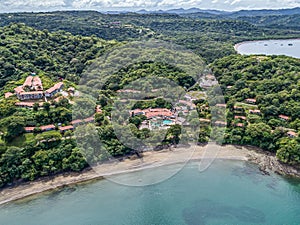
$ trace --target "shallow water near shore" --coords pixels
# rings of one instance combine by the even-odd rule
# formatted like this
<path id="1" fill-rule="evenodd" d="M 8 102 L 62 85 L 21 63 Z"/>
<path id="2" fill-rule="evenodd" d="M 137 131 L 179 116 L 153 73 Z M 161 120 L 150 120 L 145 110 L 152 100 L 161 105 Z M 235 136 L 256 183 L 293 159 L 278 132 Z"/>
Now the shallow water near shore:
<path id="1" fill-rule="evenodd" d="M 224 160 L 216 160 L 209 169 L 202 173 L 198 172 L 198 164 L 194 162 L 189 164 L 181 171 L 170 179 L 156 185 L 141 187 L 130 187 L 121 185 L 105 180 L 96 181 L 88 184 L 71 186 L 60 190 L 0 206 L 0 224 L 7 225 L 50 225 L 75 225 L 122 224 L 126 225 L 139 224 L 186 224 L 190 225 L 215 224 L 300 224 L 300 180 L 292 179 L 286 179 L 273 173 L 269 176 L 263 175 L 255 164 L 242 161 Z M 136 176 L 151 177 L 156 173 L 160 173 L 177 168 L 179 165 L 172 165 L 123 175 L 129 180 Z"/>

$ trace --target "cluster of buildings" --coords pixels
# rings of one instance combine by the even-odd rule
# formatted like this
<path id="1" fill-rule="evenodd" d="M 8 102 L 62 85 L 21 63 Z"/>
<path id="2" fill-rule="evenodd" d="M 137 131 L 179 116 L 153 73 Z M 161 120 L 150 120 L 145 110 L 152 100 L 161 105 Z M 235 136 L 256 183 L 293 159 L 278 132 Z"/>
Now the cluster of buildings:
<path id="1" fill-rule="evenodd" d="M 239 127 L 244 127 L 244 124 L 249 122 L 246 116 L 245 115 L 245 110 L 243 107 L 239 106 L 234 106 L 235 115 L 234 117 L 235 121 L 238 121 L 238 123 L 235 123 L 234 126 Z M 286 132 L 287 130 L 287 136 L 293 138 L 298 137 L 298 134 L 293 130 L 285 128 L 281 128 L 284 129 Z M 261 115 L 262 114 L 260 110 L 258 109 L 249 109 L 249 114 L 257 115 Z M 282 114 L 278 116 L 279 119 L 283 121 L 290 121 L 291 119 L 290 117 Z M 256 105 L 257 101 L 256 99 L 245 99 L 245 102 L 254 106 Z"/>
<path id="2" fill-rule="evenodd" d="M 63 133 L 67 131 L 72 131 L 74 130 L 76 126 L 88 123 L 94 122 L 95 119 L 94 116 L 89 117 L 84 119 L 78 119 L 71 121 L 70 125 L 65 126 L 61 126 L 59 123 L 58 130 L 62 133 Z M 50 125 L 46 125 L 37 127 L 30 126 L 32 127 L 24 127 L 26 133 L 32 133 L 36 130 L 38 130 L 40 132 L 45 132 L 49 131 L 56 130 L 56 126 L 53 124 L 48 124 Z M 97 106 L 96 107 L 96 113 L 102 113 L 101 107 L 99 105 Z"/>
<path id="3" fill-rule="evenodd" d="M 31 100 L 42 99 L 43 97 L 43 87 L 41 79 L 33 73 L 32 75 L 27 77 L 23 85 L 18 87 L 14 89 L 16 95 L 19 100 Z"/>
<path id="4" fill-rule="evenodd" d="M 52 87 L 46 90 L 44 90 L 42 82 L 40 78 L 34 73 L 31 74 L 31 75 L 26 78 L 24 83 L 22 84 L 24 85 L 19 86 L 14 89 L 14 92 L 18 99 L 22 101 L 31 100 L 39 100 L 44 98 L 44 97 L 48 98 L 52 98 L 53 96 L 59 92 L 61 92 L 64 87 L 64 83 L 60 82 L 56 84 Z M 5 98 L 8 98 L 14 95 L 14 94 L 10 92 L 6 92 L 8 93 L 5 93 Z M 25 105 L 20 105 L 25 107 L 27 106 Z"/>
<path id="5" fill-rule="evenodd" d="M 175 115 L 174 114 L 171 110 L 164 108 L 157 108 L 153 109 L 147 109 L 143 110 L 139 109 L 134 109 L 136 110 L 131 111 L 131 116 L 143 115 L 147 117 L 147 119 L 152 119 L 156 117 L 160 117 L 164 119 L 175 119 Z"/>
<path id="6" fill-rule="evenodd" d="M 143 115 L 147 118 L 142 123 L 139 129 L 143 129 L 146 128 L 151 130 L 155 128 L 162 129 L 167 129 L 171 126 L 176 124 L 183 125 L 189 125 L 187 121 L 184 117 L 187 116 L 190 111 L 196 109 L 196 105 L 193 102 L 199 98 L 194 97 L 189 94 L 185 94 L 184 99 L 178 101 L 178 102 L 171 110 L 166 108 L 156 108 L 140 109 L 136 109 L 129 112 L 131 116 Z M 123 90 L 119 93 L 137 93 L 137 90 Z M 153 93 L 159 90 L 152 90 Z"/>

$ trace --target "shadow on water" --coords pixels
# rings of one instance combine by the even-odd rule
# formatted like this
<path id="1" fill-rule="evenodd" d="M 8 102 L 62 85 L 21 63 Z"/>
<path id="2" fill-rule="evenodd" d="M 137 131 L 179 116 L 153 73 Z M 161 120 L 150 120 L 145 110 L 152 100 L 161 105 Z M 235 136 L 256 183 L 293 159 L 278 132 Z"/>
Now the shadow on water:
<path id="1" fill-rule="evenodd" d="M 249 207 L 245 206 L 235 207 L 225 205 L 214 202 L 210 200 L 203 200 L 197 201 L 194 205 L 183 210 L 183 216 L 186 224 L 191 225 L 204 225 L 209 224 L 209 220 L 216 219 L 228 220 L 229 219 L 235 219 L 242 223 L 257 224 L 261 224 L 265 222 L 265 214 L 259 210 Z"/>
<path id="2" fill-rule="evenodd" d="M 290 191 L 294 192 L 292 193 L 297 193 L 296 195 L 294 194 L 294 198 L 299 199 L 300 199 L 300 179 L 298 178 L 284 177 L 284 180 L 290 185 L 289 188 L 290 186 Z"/>
<path id="3" fill-rule="evenodd" d="M 76 191 L 77 190 L 76 187 L 72 186 L 74 187 L 70 186 L 71 187 L 67 186 L 66 187 L 58 189 L 49 193 L 47 196 L 48 199 L 50 200 L 54 200 L 63 194 L 63 195 L 67 195 L 72 193 Z"/>
<path id="4" fill-rule="evenodd" d="M 241 179 L 246 179 L 251 181 L 255 184 L 259 184 L 266 183 L 265 185 L 268 189 L 272 189 L 274 191 L 278 191 L 278 178 L 276 177 L 270 176 L 270 174 L 267 174 L 260 170 L 258 166 L 256 164 L 248 163 L 244 166 L 239 168 L 235 168 L 232 172 L 232 175 L 240 178 Z M 264 178 L 267 176 L 269 179 Z"/>
<path id="5" fill-rule="evenodd" d="M 259 169 L 257 165 L 250 163 L 248 163 L 243 166 L 244 167 L 239 167 L 235 168 L 232 172 L 232 175 L 236 176 L 240 178 L 245 178 L 246 176 L 248 180 L 250 178 L 254 183 L 258 183 L 262 181 L 261 176 L 262 175 L 264 175 Z"/>

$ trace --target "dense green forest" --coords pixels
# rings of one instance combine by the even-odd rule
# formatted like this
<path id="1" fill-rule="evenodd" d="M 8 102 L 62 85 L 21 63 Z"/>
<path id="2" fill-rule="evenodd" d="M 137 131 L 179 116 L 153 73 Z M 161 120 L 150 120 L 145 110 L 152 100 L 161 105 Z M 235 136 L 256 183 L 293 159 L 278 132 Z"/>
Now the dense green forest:
<path id="1" fill-rule="evenodd" d="M 128 41 L 130 40 L 145 39 L 151 37 L 173 42 L 191 49 L 196 53 L 203 57 L 208 63 L 218 58 L 235 53 L 233 46 L 234 44 L 242 41 L 258 39 L 298 37 L 300 33 L 298 20 L 288 16 L 281 19 L 281 23 L 274 22 L 272 27 L 268 21 L 272 21 L 272 16 L 268 16 L 261 18 L 246 17 L 196 18 L 190 18 L 186 16 L 171 14 L 147 14 L 143 15 L 134 13 L 112 15 L 108 14 L 104 14 L 94 11 L 83 11 L 79 12 L 73 11 L 68 12 L 32 13 L 0 14 L 0 25 L 4 26 L 13 23 L 24 23 L 40 30 L 58 31 L 61 30 L 69 32 L 75 35 L 92 36 L 96 36 L 108 40 Z M 267 21 L 261 23 L 262 19 Z"/>
<path id="2" fill-rule="evenodd" d="M 252 145 L 276 153 L 279 161 L 298 166 L 300 162 L 300 137 L 289 137 L 288 132 L 298 133 L 300 126 L 300 94 L 299 85 L 300 63 L 298 59 L 280 56 L 241 56 L 236 54 L 233 47 L 235 43 L 247 40 L 296 37 L 300 36 L 298 16 L 280 16 L 272 15 L 249 17 L 250 16 L 201 18 L 194 15 L 149 14 L 143 15 L 133 13 L 112 15 L 89 11 L 83 12 L 69 12 L 32 13 L 0 14 L 0 130 L 1 134 L 0 147 L 0 187 L 19 181 L 35 180 L 39 177 L 72 171 L 80 171 L 88 166 L 86 160 L 93 155 L 93 163 L 102 162 L 112 157 L 121 157 L 125 155 L 138 153 L 120 143 L 114 132 L 110 119 L 113 105 L 118 90 L 138 78 L 152 76 L 163 77 L 173 80 L 185 90 L 201 90 L 189 75 L 177 68 L 162 63 L 142 62 L 128 66 L 113 74 L 109 74 L 104 80 L 103 90 L 99 91 L 96 102 L 90 103 L 101 107 L 101 113 L 95 113 L 95 125 L 104 149 L 96 154 L 92 150 L 84 156 L 72 136 L 72 130 L 61 134 L 57 127 L 70 125 L 72 120 L 72 104 L 65 99 L 40 105 L 35 105 L 32 109 L 15 107 L 16 97 L 6 98 L 2 97 L 5 92 L 12 92 L 15 87 L 23 83 L 28 74 L 35 72 L 40 76 L 46 89 L 61 79 L 65 82 L 66 88 L 75 87 L 87 68 L 100 56 L 113 46 L 135 40 L 154 38 L 182 45 L 199 55 L 206 61 L 221 85 L 227 105 L 227 126 L 224 140 L 219 142 L 233 144 Z M 138 130 L 139 125 L 145 120 L 144 115 L 130 118 L 130 129 L 136 137 L 143 139 L 151 137 L 150 131 L 146 129 Z M 176 144 L 182 136 L 180 126 L 174 125 L 167 132 L 163 145 Z M 134 108 L 164 107 L 170 109 L 173 105 L 158 98 L 142 102 L 137 102 Z M 211 119 L 211 113 L 207 100 L 195 101 L 200 118 Z M 55 124 L 55 130 L 43 133 L 38 128 L 32 133 L 25 133 L 24 127 L 29 126 L 39 127 L 48 124 Z M 212 127 L 207 124 L 201 128 L 198 143 L 207 143 Z M 256 104 L 248 104 L 245 99 L 256 99 Z M 282 114 L 289 119 L 282 119 Z"/>
<path id="3" fill-rule="evenodd" d="M 95 37 L 74 36 L 64 31 L 60 31 L 52 33 L 46 30 L 40 31 L 19 23 L 20 24 L 13 24 L 0 28 L 0 50 L 1 54 L 0 59 L 0 89 L 9 81 L 15 81 L 21 78 L 25 74 L 34 71 L 40 74 L 44 74 L 49 78 L 56 80 L 59 78 L 65 78 L 73 82 L 77 82 L 88 61 L 94 59 L 104 52 L 107 47 L 112 46 L 115 42 L 108 42 Z"/>

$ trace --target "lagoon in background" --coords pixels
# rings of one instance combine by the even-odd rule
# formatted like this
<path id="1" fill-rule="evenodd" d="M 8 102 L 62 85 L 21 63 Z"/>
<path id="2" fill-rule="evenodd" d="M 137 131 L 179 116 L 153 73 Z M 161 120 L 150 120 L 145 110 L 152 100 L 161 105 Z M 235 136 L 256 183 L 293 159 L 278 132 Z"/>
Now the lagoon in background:
<path id="1" fill-rule="evenodd" d="M 54 192 L 37 196 L 5 205 L 0 207 L 0 224 L 7 225 L 102 225 L 132 225 L 139 224 L 182 225 L 231 224 L 248 225 L 261 224 L 281 224 L 298 225 L 300 220 L 300 180 L 288 180 L 274 174 L 267 176 L 261 173 L 256 165 L 240 161 L 218 160 L 206 171 L 202 173 L 198 172 L 198 163 L 190 163 L 177 175 L 159 184 L 143 187 L 130 187 L 116 184 L 106 180 L 102 180 L 83 185 L 77 185 Z M 140 172 L 145 178 L 174 169 L 179 165 L 172 165 Z M 122 175 L 129 180 L 137 175 L 136 173 Z"/>
<path id="2" fill-rule="evenodd" d="M 290 39 L 286 40 L 274 40 L 254 41 L 244 42 L 240 43 L 235 46 L 236 51 L 240 54 L 247 55 L 283 55 L 290 56 L 296 58 L 300 58 L 300 39 Z"/>

